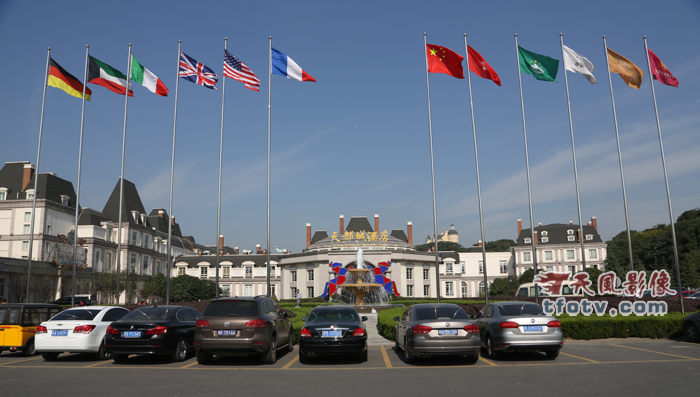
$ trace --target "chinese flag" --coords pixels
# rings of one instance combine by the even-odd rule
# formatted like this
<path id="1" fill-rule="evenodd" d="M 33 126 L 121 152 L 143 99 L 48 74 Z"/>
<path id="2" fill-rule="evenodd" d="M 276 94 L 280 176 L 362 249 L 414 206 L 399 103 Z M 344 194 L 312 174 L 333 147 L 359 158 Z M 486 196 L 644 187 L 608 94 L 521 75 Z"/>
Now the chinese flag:
<path id="1" fill-rule="evenodd" d="M 444 73 L 460 79 L 464 79 L 463 68 L 461 63 L 465 58 L 445 47 L 429 44 L 427 44 L 428 72 L 433 73 Z"/>
<path id="2" fill-rule="evenodd" d="M 485 61 L 483 57 L 470 46 L 468 46 L 469 65 L 469 69 L 480 77 L 491 80 L 499 86 L 501 86 L 501 82 L 499 77 L 490 65 Z"/>
<path id="3" fill-rule="evenodd" d="M 648 51 L 651 67 L 653 78 L 666 85 L 677 87 L 679 86 L 679 82 L 677 78 L 672 74 L 661 60 L 649 49 Z"/>

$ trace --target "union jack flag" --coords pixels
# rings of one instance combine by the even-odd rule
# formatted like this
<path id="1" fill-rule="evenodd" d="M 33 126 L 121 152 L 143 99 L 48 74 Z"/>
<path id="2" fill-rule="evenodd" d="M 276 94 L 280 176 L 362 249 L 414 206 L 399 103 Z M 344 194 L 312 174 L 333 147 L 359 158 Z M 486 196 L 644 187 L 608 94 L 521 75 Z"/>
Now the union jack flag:
<path id="1" fill-rule="evenodd" d="M 218 76 L 210 68 L 181 52 L 180 51 L 179 77 L 211 89 L 216 89 L 215 86 L 218 80 Z"/>
<path id="2" fill-rule="evenodd" d="M 260 82 L 253 72 L 243 63 L 237 58 L 231 54 L 225 49 L 224 52 L 224 76 L 244 83 L 245 87 L 259 92 Z"/>

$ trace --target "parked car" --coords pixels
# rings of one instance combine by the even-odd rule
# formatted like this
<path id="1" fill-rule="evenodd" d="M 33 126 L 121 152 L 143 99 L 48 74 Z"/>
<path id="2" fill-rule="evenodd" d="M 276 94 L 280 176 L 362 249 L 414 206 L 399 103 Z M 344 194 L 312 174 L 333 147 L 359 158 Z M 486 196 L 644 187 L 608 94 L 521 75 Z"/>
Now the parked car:
<path id="1" fill-rule="evenodd" d="M 682 327 L 683 333 L 686 338 L 689 342 L 700 342 L 700 312 L 688 315 L 683 319 Z"/>
<path id="2" fill-rule="evenodd" d="M 398 321 L 395 334 L 395 347 L 403 351 L 404 361 L 410 362 L 416 357 L 428 357 L 442 355 L 457 355 L 465 357 L 468 362 L 477 363 L 479 356 L 480 344 L 478 336 L 479 329 L 460 306 L 454 304 L 436 303 L 412 305 L 406 310 L 401 318 L 395 316 L 394 320 Z"/>
<path id="3" fill-rule="evenodd" d="M 358 356 L 363 362 L 368 360 L 367 331 L 363 324 L 367 317 L 359 315 L 355 308 L 345 307 L 320 306 L 313 309 L 307 317 L 302 318 L 305 322 L 300 334 L 299 353 L 299 362 L 304 363 L 308 362 L 310 358 L 323 355 L 350 354 Z"/>
<path id="4" fill-rule="evenodd" d="M 684 298 L 688 298 L 696 294 L 696 291 L 688 290 L 681 291 Z M 670 295 L 670 297 L 678 298 L 680 297 L 680 293 L 676 292 L 674 295 Z"/>
<path id="5" fill-rule="evenodd" d="M 690 299 L 700 299 L 700 292 L 696 292 L 686 298 Z"/>
<path id="6" fill-rule="evenodd" d="M 293 348 L 293 337 L 292 326 L 287 313 L 281 309 L 273 299 L 265 296 L 250 297 L 220 298 L 211 301 L 196 324 L 196 330 L 194 339 L 197 360 L 201 365 L 210 363 L 214 355 L 229 356 L 241 356 L 258 355 L 264 363 L 272 364 L 276 361 L 278 348 L 284 348 L 291 352 Z"/>
<path id="7" fill-rule="evenodd" d="M 36 354 L 35 343 L 35 335 L 37 328 L 42 322 L 47 320 L 57 314 L 63 309 L 59 306 L 54 304 L 2 304 L 0 307 L 0 353 L 5 350 L 12 352 L 22 351 L 26 357 Z"/>
<path id="8" fill-rule="evenodd" d="M 115 362 L 124 362 L 130 354 L 167 355 L 174 361 L 182 361 L 186 358 L 188 353 L 194 350 L 194 337 L 196 321 L 202 314 L 191 307 L 181 306 L 150 306 L 136 309 L 110 325 L 106 332 L 105 346 Z"/>
<path id="9" fill-rule="evenodd" d="M 85 296 L 78 296 L 76 295 L 74 299 L 75 306 L 88 306 L 93 305 L 89 297 Z M 67 297 L 62 297 L 52 302 L 55 304 L 62 305 L 72 305 L 72 296 L 65 296 Z"/>
<path id="10" fill-rule="evenodd" d="M 487 358 L 497 359 L 502 352 L 519 351 L 538 351 L 545 352 L 548 358 L 553 359 L 559 356 L 559 351 L 563 345 L 563 335 L 561 331 L 561 323 L 554 317 L 545 315 L 541 306 L 537 304 L 528 302 L 496 302 L 484 306 L 477 315 L 475 320 L 478 325 L 481 345 L 485 350 Z"/>
<path id="11" fill-rule="evenodd" d="M 518 287 L 518 291 L 516 296 L 521 297 L 535 297 L 535 287 L 533 282 L 532 282 L 522 284 Z M 562 296 L 567 297 L 584 297 L 583 290 L 580 290 L 578 294 L 574 294 L 574 288 L 570 286 L 576 281 L 574 280 L 570 280 L 568 281 L 564 281 L 562 288 Z M 549 294 L 543 292 L 543 288 L 538 283 L 538 288 L 537 288 L 539 296 L 549 296 Z"/>
<path id="12" fill-rule="evenodd" d="M 48 361 L 54 360 L 63 352 L 75 353 L 94 353 L 98 359 L 102 360 L 111 358 L 111 354 L 106 350 L 104 342 L 107 328 L 113 321 L 117 321 L 130 312 L 126 308 L 107 306 L 91 306 L 89 307 L 77 307 L 66 309 L 50 319 L 41 323 L 37 328 L 37 333 L 35 339 L 36 350 L 41 353 L 43 358 Z"/>

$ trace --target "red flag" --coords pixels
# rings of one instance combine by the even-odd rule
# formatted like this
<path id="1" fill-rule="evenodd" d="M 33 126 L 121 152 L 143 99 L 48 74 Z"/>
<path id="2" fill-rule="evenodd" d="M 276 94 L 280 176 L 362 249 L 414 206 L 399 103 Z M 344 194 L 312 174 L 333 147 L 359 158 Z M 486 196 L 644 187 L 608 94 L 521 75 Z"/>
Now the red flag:
<path id="1" fill-rule="evenodd" d="M 429 44 L 427 44 L 428 72 L 435 73 L 444 73 L 460 79 L 464 79 L 463 68 L 461 62 L 465 59 L 462 56 L 445 47 Z"/>
<path id="2" fill-rule="evenodd" d="M 649 57 L 652 73 L 653 78 L 666 85 L 678 87 L 679 83 L 678 79 L 673 75 L 659 58 L 649 49 L 648 51 Z"/>
<path id="3" fill-rule="evenodd" d="M 469 69 L 480 77 L 491 80 L 499 86 L 501 86 L 501 82 L 499 77 L 493 69 L 483 58 L 483 57 L 470 46 L 468 46 L 469 65 Z"/>

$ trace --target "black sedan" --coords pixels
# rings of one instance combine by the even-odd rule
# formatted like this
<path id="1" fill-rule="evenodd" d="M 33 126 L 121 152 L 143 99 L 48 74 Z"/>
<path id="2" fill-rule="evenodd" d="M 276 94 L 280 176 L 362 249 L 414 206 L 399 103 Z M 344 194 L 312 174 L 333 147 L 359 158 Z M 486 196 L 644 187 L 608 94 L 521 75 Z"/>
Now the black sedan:
<path id="1" fill-rule="evenodd" d="M 700 312 L 688 315 L 683 319 L 682 326 L 683 331 L 684 335 L 689 342 L 700 342 Z"/>
<path id="2" fill-rule="evenodd" d="M 194 351 L 194 337 L 196 321 L 202 314 L 191 307 L 179 306 L 153 306 L 136 309 L 112 324 L 107 328 L 105 342 L 106 349 L 111 352 L 114 362 L 124 362 L 130 354 L 167 355 L 174 361 L 182 361 L 186 358 L 188 353 Z"/>
<path id="3" fill-rule="evenodd" d="M 305 324 L 301 331 L 299 347 L 299 361 L 306 364 L 310 358 L 322 355 L 351 354 L 356 355 L 363 361 L 367 361 L 368 356 L 367 343 L 367 332 L 362 322 L 368 319 L 364 316 L 360 317 L 355 309 L 347 307 L 340 308 L 332 307 L 316 307 L 309 313 L 308 317 L 304 318 Z"/>

